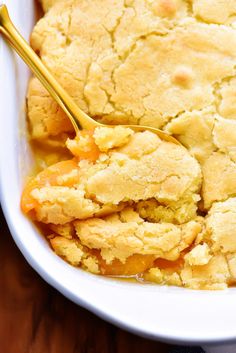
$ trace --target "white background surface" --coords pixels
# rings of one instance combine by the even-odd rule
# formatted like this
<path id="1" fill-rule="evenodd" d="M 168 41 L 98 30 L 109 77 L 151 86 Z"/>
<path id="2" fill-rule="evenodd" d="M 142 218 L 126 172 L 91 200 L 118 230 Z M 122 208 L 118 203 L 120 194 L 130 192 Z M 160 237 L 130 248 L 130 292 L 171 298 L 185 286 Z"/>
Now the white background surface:
<path id="1" fill-rule="evenodd" d="M 52 252 L 44 239 L 38 235 L 34 227 L 21 213 L 19 204 L 23 178 L 29 168 L 31 158 L 22 130 L 24 126 L 21 118 L 28 76 L 27 71 L 24 66 L 1 40 L 0 47 L 0 137 L 1 144 L 0 153 L 0 191 L 2 206 L 12 234 L 18 246 L 28 261 L 44 279 L 73 301 L 87 308 L 101 317 L 133 332 L 156 339 L 180 343 L 195 344 L 224 341 L 231 339 L 236 339 L 236 326 L 235 322 L 236 306 L 236 289 L 232 289 L 221 292 L 199 292 L 178 288 L 170 288 L 151 285 L 139 285 L 131 283 L 125 283 L 95 276 L 69 266 Z M 9 0 L 8 2 L 10 14 L 21 31 L 27 38 L 34 20 L 32 4 L 33 0 Z M 232 351 L 223 350 L 224 353 L 229 353 Z M 209 353 L 216 352 L 211 349 Z"/>

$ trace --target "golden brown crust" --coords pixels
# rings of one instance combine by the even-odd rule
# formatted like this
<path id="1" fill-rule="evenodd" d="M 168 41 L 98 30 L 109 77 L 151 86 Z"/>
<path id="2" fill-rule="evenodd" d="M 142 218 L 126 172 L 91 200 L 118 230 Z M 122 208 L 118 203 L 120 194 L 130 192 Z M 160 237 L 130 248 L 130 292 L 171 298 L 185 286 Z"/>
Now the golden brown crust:
<path id="1" fill-rule="evenodd" d="M 75 227 L 78 237 L 83 245 L 93 249 L 99 249 L 103 258 L 109 263 L 116 258 L 123 262 L 130 256 L 134 254 L 149 255 L 153 255 L 157 258 L 162 258 L 174 261 L 178 259 L 182 251 L 191 245 L 201 230 L 201 226 L 197 221 L 192 221 L 183 225 L 177 226 L 170 223 L 152 223 L 143 221 L 141 218 L 137 221 L 138 214 L 134 214 L 129 221 L 124 220 L 125 213 L 130 211 L 125 209 L 121 214 L 114 216 L 110 216 L 104 219 L 95 218 L 88 220 L 75 222 Z"/>
<path id="2" fill-rule="evenodd" d="M 156 1 L 148 0 L 41 0 L 46 14 L 39 22 L 32 33 L 31 44 L 55 76 L 83 110 L 95 118 L 106 123 L 133 123 L 144 124 L 163 128 L 179 139 L 201 166 L 203 179 L 202 190 L 199 195 L 201 180 L 199 164 L 184 152 L 173 148 L 150 135 L 134 134 L 128 130 L 117 129 L 115 135 L 108 129 L 95 131 L 95 141 L 101 154 L 97 163 L 80 161 L 81 175 L 80 186 L 68 187 L 46 187 L 33 191 L 32 195 L 40 204 L 35 217 L 46 223 L 55 223 L 51 228 L 54 234 L 51 244 L 55 251 L 71 263 L 98 273 L 101 269 L 95 257 L 86 251 L 85 246 L 99 250 L 104 261 L 124 261 L 135 255 L 160 257 L 173 261 L 173 266 L 162 267 L 150 257 L 147 262 L 152 268 L 145 274 L 145 278 L 158 283 L 176 285 L 197 289 L 221 289 L 235 282 L 236 270 L 234 235 L 235 231 L 236 141 L 236 82 L 235 75 L 236 49 L 236 33 L 235 24 L 236 2 L 232 0 L 160 0 Z M 33 78 L 29 83 L 28 102 L 29 118 L 33 139 L 53 144 L 71 134 L 73 130 L 67 118 L 37 80 Z M 73 154 L 86 147 L 87 141 L 81 139 L 79 145 L 77 140 L 68 140 L 67 146 Z M 193 222 L 197 226 L 194 237 L 189 229 L 188 240 L 183 247 L 183 229 Z M 164 245 L 153 244 L 168 227 L 166 234 L 171 250 L 164 250 Z M 205 218 L 196 217 L 200 198 L 200 209 L 206 213 Z M 77 238 L 72 223 L 76 219 Z M 151 234 L 146 237 L 147 228 Z M 178 257 L 179 264 L 174 265 Z"/>
<path id="3" fill-rule="evenodd" d="M 35 27 L 31 40 L 32 45 L 62 84 L 75 99 L 81 108 L 94 117 L 99 118 L 106 122 L 128 122 L 148 124 L 160 127 L 183 112 L 202 109 L 214 103 L 214 85 L 221 80 L 234 74 L 234 65 L 236 37 L 234 28 L 229 27 L 210 25 L 198 22 L 189 14 L 186 2 L 173 0 L 156 2 L 148 1 L 133 1 L 131 5 L 124 5 L 122 1 L 69 1 L 58 2 Z M 34 113 L 29 118 L 34 122 Z M 48 136 L 52 131 L 48 130 Z"/>
<path id="4" fill-rule="evenodd" d="M 235 85 L 236 31 L 231 24 L 234 17 L 235 1 L 214 1 L 214 7 L 211 0 L 206 1 L 196 0 L 192 2 L 192 7 L 184 1 L 179 0 L 139 1 L 132 1 L 126 4 L 122 1 L 96 1 L 71 0 L 67 1 L 57 1 L 44 18 L 36 25 L 31 38 L 32 45 L 62 84 L 73 97 L 81 108 L 92 116 L 108 123 L 140 123 L 165 128 L 176 136 L 202 164 L 216 151 L 226 154 L 232 159 L 236 142 L 234 122 L 236 116 Z M 54 139 L 64 131 L 69 133 L 73 129 L 64 115 L 38 83 L 33 80 L 29 89 L 29 117 L 32 127 L 32 136 L 36 139 Z M 209 208 L 212 202 L 223 199 L 220 190 L 218 195 L 210 196 L 205 188 L 203 196 L 205 200 L 205 207 Z M 204 178 L 206 186 L 209 173 L 208 168 L 209 163 L 204 164 Z M 226 196 L 231 197 L 230 191 Z M 218 178 L 215 183 L 221 182 Z"/>

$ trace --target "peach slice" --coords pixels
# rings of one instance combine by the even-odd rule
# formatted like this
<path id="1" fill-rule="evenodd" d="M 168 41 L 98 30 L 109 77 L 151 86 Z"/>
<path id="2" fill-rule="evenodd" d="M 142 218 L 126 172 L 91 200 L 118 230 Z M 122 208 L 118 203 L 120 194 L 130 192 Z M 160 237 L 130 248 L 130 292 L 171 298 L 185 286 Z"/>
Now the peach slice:
<path id="1" fill-rule="evenodd" d="M 75 175 L 69 178 L 65 178 L 64 183 L 63 180 L 59 184 L 58 177 L 62 177 L 69 174 L 74 170 L 79 170 L 78 164 L 77 164 L 76 160 L 72 159 L 73 160 L 62 161 L 55 164 L 47 168 L 41 172 L 35 177 L 32 178 L 26 185 L 23 191 L 21 201 L 21 208 L 25 214 L 35 209 L 37 209 L 38 203 L 32 196 L 31 193 L 34 189 L 46 186 L 71 186 L 77 182 L 78 182 L 78 173 L 75 173 Z"/>

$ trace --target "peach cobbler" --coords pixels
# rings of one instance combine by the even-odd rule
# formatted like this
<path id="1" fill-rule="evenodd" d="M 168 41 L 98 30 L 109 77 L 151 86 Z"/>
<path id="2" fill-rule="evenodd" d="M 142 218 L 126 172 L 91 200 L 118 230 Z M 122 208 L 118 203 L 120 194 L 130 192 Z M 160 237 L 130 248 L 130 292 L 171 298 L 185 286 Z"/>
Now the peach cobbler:
<path id="1" fill-rule="evenodd" d="M 150 131 L 136 132 L 124 127 L 99 127 L 92 131 L 82 131 L 75 137 L 70 121 L 35 77 L 30 79 L 27 101 L 30 139 L 32 143 L 38 170 L 26 183 L 21 200 L 22 210 L 40 225 L 54 252 L 71 264 L 96 274 L 118 276 L 132 276 L 144 282 L 181 286 L 196 289 L 223 289 L 236 283 L 236 0 L 42 0 L 44 15 L 35 26 L 31 38 L 31 45 L 54 75 L 79 106 L 94 119 L 107 124 L 142 124 L 164 129 L 178 139 L 183 146 L 164 141 Z"/>

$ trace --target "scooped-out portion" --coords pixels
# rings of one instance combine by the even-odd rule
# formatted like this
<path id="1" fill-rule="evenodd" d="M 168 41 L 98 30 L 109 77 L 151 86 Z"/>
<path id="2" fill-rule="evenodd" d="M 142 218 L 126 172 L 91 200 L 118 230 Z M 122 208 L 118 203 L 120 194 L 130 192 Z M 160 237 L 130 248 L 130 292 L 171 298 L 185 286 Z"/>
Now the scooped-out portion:
<path id="1" fill-rule="evenodd" d="M 35 220 L 47 225 L 50 242 L 56 253 L 74 265 L 79 265 L 95 273 L 118 275 L 131 275 L 142 274 L 154 266 L 157 259 L 163 259 L 174 262 L 178 261 L 200 236 L 204 229 L 202 218 L 197 215 L 197 206 L 202 179 L 200 166 L 184 147 L 162 140 L 151 131 L 134 132 L 130 129 L 119 126 L 114 128 L 99 127 L 92 131 L 83 131 L 74 139 L 68 139 L 66 144 L 72 155 L 71 159 L 59 162 L 43 170 L 26 184 L 22 197 L 21 204 L 23 211 Z"/>

